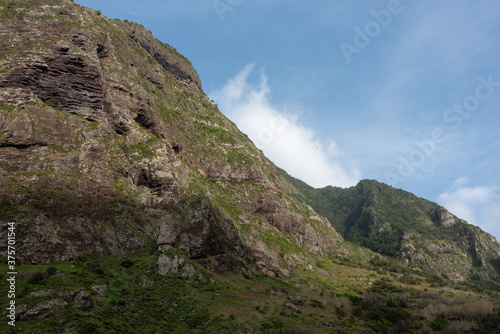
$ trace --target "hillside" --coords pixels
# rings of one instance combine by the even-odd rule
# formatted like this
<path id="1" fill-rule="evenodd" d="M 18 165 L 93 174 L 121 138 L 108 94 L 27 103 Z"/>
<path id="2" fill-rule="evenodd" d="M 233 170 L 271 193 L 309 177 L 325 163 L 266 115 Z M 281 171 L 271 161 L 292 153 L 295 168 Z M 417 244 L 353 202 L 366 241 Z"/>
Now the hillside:
<path id="1" fill-rule="evenodd" d="M 8 265 L 1 268 L 3 274 L 16 270 L 15 298 L 8 297 L 11 286 L 1 285 L 1 304 L 16 301 L 16 329 L 4 322 L 0 326 L 19 333 L 223 333 L 381 332 L 420 332 L 450 328 L 489 332 L 500 323 L 498 304 L 500 245 L 490 235 L 452 216 L 442 207 L 374 181 L 363 181 L 355 187 L 314 189 L 274 166 L 204 93 L 200 79 L 189 61 L 171 46 L 155 39 L 150 32 L 136 23 L 108 19 L 99 12 L 65 0 L 0 1 L 0 217 L 2 236 L 15 230 L 15 261 L 8 258 L 8 238 L 0 240 L 1 257 Z M 4 320 L 10 311 L 3 307 Z"/>
<path id="2" fill-rule="evenodd" d="M 498 289 L 500 276 L 499 243 L 494 237 L 456 217 L 437 204 L 418 197 L 405 191 L 391 187 L 373 180 L 364 180 L 354 187 L 346 189 L 330 187 L 315 189 L 301 181 L 291 177 L 281 170 L 281 174 L 299 189 L 294 196 L 308 204 L 321 215 L 328 218 L 337 231 L 348 241 L 399 261 L 411 267 L 420 269 L 454 281 L 468 281 Z"/>

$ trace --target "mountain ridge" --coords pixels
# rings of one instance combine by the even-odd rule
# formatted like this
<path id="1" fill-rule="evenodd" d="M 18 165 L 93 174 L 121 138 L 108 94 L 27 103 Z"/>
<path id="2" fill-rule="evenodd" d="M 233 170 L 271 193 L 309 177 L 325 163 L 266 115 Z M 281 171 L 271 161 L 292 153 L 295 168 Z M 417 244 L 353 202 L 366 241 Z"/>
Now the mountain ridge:
<path id="1" fill-rule="evenodd" d="M 355 186 L 347 189 L 329 187 L 315 189 L 298 180 L 290 177 L 283 170 L 279 172 L 302 190 L 297 196 L 308 202 L 317 212 L 329 218 L 335 228 L 346 240 L 392 258 L 404 261 L 419 268 L 439 272 L 446 272 L 446 276 L 465 281 L 469 275 L 477 275 L 475 269 L 485 266 L 488 273 L 496 281 L 500 272 L 498 265 L 498 241 L 491 235 L 451 214 L 443 207 L 430 201 L 423 199 L 403 190 L 397 189 L 374 180 L 363 180 Z M 466 250 L 460 255 L 468 259 L 468 263 L 452 264 L 439 263 L 433 254 L 457 253 L 459 248 Z M 477 245 L 482 245 L 479 251 Z M 461 268 L 460 273 L 455 270 Z"/>

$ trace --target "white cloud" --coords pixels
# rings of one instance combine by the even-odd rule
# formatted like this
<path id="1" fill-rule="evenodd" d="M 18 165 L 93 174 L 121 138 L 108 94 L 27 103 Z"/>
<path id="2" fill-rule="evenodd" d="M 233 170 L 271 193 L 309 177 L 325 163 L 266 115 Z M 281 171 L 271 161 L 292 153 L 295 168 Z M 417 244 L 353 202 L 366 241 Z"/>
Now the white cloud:
<path id="1" fill-rule="evenodd" d="M 478 226 L 497 237 L 500 237 L 500 194 L 497 187 L 467 187 L 468 178 L 464 177 L 453 182 L 453 185 L 451 189 L 438 196 L 438 203 L 444 206 L 451 212 L 460 218 L 466 220 L 467 222 Z"/>
<path id="2" fill-rule="evenodd" d="M 325 142 L 316 136 L 313 130 L 300 124 L 299 113 L 289 113 L 286 108 L 281 108 L 271 105 L 268 98 L 270 91 L 265 74 L 261 72 L 259 84 L 249 83 L 249 77 L 253 70 L 253 65 L 248 65 L 237 75 L 228 81 L 226 85 L 219 91 L 209 94 L 219 104 L 221 111 L 233 121 L 272 161 L 292 175 L 315 187 L 323 187 L 327 185 L 346 187 L 354 185 L 359 181 L 361 174 L 356 163 L 347 157 L 334 141 Z"/>

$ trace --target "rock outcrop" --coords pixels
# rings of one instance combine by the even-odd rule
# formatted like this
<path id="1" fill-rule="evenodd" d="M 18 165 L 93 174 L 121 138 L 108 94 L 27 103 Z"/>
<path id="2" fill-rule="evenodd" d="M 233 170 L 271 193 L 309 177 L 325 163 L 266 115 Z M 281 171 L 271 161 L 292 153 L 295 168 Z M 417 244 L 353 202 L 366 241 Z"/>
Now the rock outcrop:
<path id="1" fill-rule="evenodd" d="M 178 274 L 184 277 L 191 279 L 195 278 L 196 272 L 195 268 L 189 263 L 187 263 L 184 257 L 176 255 L 172 258 L 166 255 L 161 255 L 158 259 L 158 273 L 161 275 L 173 275 Z"/>
<path id="2" fill-rule="evenodd" d="M 74 308 L 81 311 L 88 311 L 92 308 L 94 304 L 94 300 L 92 296 L 88 292 L 84 291 L 80 291 L 74 298 L 74 304 L 73 308 Z"/>
<path id="3" fill-rule="evenodd" d="M 91 286 L 92 291 L 93 291 L 99 296 L 103 298 L 107 298 L 108 296 L 108 289 L 106 285 L 95 285 Z"/>

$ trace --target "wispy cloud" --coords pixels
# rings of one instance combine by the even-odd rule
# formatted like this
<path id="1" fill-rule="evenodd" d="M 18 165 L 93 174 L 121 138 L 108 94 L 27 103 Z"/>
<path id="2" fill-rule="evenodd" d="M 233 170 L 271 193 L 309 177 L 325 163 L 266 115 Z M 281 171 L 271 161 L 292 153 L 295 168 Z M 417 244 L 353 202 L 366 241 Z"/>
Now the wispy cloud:
<path id="1" fill-rule="evenodd" d="M 354 185 L 359 181 L 361 174 L 356 162 L 349 158 L 333 140 L 322 140 L 310 129 L 300 123 L 300 113 L 295 106 L 276 107 L 269 100 L 270 90 L 266 76 L 262 71 L 258 83 L 251 83 L 249 78 L 253 70 L 253 65 L 248 65 L 233 78 L 229 80 L 221 90 L 209 94 L 219 105 L 222 112 L 237 124 L 237 125 L 272 161 L 292 175 L 315 187 L 322 187 L 328 185 L 345 187 Z"/>
<path id="2" fill-rule="evenodd" d="M 489 232 L 495 235 L 500 235 L 500 195 L 498 187 L 490 187 L 478 186 L 476 187 L 466 186 L 470 180 L 465 176 L 453 182 L 452 187 L 447 191 L 441 194 L 438 199 L 438 203 L 444 206 L 451 212 L 460 218 L 465 220 L 470 223 L 476 225 Z"/>

